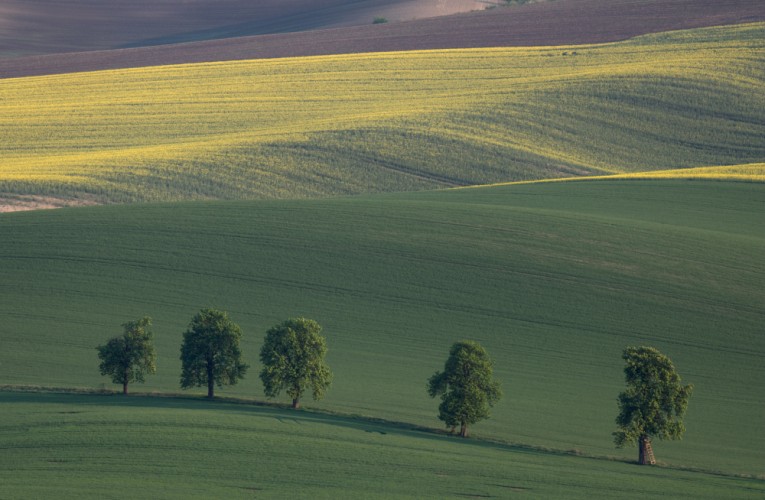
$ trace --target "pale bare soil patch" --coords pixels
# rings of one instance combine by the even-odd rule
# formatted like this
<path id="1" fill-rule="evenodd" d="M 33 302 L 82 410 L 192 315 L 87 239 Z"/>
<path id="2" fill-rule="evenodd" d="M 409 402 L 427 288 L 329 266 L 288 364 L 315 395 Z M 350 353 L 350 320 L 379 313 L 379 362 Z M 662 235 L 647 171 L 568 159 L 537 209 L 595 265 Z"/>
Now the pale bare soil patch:
<path id="1" fill-rule="evenodd" d="M 85 206 L 90 206 L 100 204 L 94 200 L 80 199 L 69 199 L 46 196 L 28 195 L 6 195 L 0 194 L 0 213 L 48 209 L 54 209 L 66 207 Z"/>

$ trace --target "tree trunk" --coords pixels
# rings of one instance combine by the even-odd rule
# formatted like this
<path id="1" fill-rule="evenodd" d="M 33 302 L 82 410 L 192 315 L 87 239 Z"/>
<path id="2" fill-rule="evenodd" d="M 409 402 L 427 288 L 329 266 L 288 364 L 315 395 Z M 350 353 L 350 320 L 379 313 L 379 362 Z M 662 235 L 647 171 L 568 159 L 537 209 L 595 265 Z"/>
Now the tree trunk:
<path id="1" fill-rule="evenodd" d="M 464 422 L 461 422 L 460 436 L 464 438 L 466 438 L 468 435 L 468 427 L 467 423 L 463 421 Z"/>
<path id="2" fill-rule="evenodd" d="M 208 359 L 207 366 L 208 391 L 207 397 L 210 399 L 214 399 L 214 366 L 212 361 Z"/>
<path id="3" fill-rule="evenodd" d="M 647 435 L 641 435 L 639 439 L 639 457 L 638 461 L 639 465 L 645 465 L 649 464 L 647 449 L 647 444 L 648 446 L 649 439 Z"/>
<path id="4" fill-rule="evenodd" d="M 299 409 L 300 407 L 299 398 L 293 398 L 292 404 L 292 408 L 295 409 Z"/>
<path id="5" fill-rule="evenodd" d="M 126 395 L 128 394 L 128 382 L 126 381 L 124 382 L 123 383 L 123 394 Z"/>

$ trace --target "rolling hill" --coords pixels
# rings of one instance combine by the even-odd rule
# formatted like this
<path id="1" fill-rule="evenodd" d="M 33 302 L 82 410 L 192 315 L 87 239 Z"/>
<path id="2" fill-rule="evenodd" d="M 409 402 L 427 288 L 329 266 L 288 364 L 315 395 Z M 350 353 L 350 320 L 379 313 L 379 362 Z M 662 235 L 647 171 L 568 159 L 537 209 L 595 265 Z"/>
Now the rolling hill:
<path id="1" fill-rule="evenodd" d="M 685 441 L 654 444 L 658 460 L 672 464 L 762 477 L 764 438 L 761 425 L 765 345 L 761 336 L 765 239 L 763 183 L 662 180 L 549 183 L 332 199 L 113 206 L 4 214 L 0 219 L 2 274 L 0 301 L 3 383 L 71 387 L 112 387 L 98 372 L 95 346 L 119 332 L 121 323 L 148 313 L 155 321 L 159 373 L 137 390 L 178 392 L 180 336 L 193 314 L 206 305 L 227 309 L 244 330 L 243 351 L 253 370 L 242 383 L 219 394 L 263 399 L 256 355 L 267 328 L 287 317 L 305 315 L 324 325 L 335 382 L 325 401 L 309 406 L 438 428 L 435 403 L 425 392 L 425 380 L 444 363 L 450 343 L 466 337 L 480 341 L 492 355 L 506 395 L 489 420 L 474 427 L 476 436 L 598 456 L 634 457 L 634 450 L 615 451 L 611 442 L 618 393 L 623 386 L 620 353 L 626 345 L 653 344 L 673 359 L 684 380 L 696 386 L 687 419 Z"/>
<path id="2" fill-rule="evenodd" d="M 470 49 L 197 64 L 3 80 L 0 85 L 2 91 L 0 189 L 7 203 L 30 196 L 95 203 L 200 199 L 308 197 L 383 191 L 402 191 L 522 180 L 755 163 L 765 158 L 765 108 L 762 100 L 765 28 L 761 23 L 650 35 L 614 44 L 566 47 Z"/>
<path id="3" fill-rule="evenodd" d="M 10 497 L 101 498 L 117 495 L 123 498 L 253 498 L 446 498 L 527 496 L 537 498 L 643 498 L 647 495 L 704 499 L 761 497 L 765 489 L 763 481 L 667 469 L 639 468 L 619 462 L 589 459 L 493 443 L 458 440 L 410 430 L 403 426 L 310 412 L 295 412 L 238 404 L 159 398 L 0 393 L 3 415 L 0 431 L 6 453 L 0 454 L 0 492 Z"/>
<path id="4" fill-rule="evenodd" d="M 559 0 L 467 13 L 488 4 L 471 0 L 109 1 L 6 0 L 0 7 L 0 212 L 68 206 L 60 210 L 0 214 L 0 497 L 325 498 L 484 498 L 522 495 L 540 498 L 761 498 L 765 492 L 765 401 L 765 310 L 765 2 L 758 0 Z M 654 345 L 673 359 L 684 382 L 694 383 L 683 442 L 653 441 L 659 467 L 634 467 L 635 449 L 614 449 L 616 396 L 623 387 L 621 351 L 628 345 Z M 257 354 L 269 326 L 295 315 L 315 318 L 324 328 L 335 381 L 326 398 L 296 411 L 264 403 Z M 438 402 L 426 397 L 426 379 L 441 368 L 453 341 L 476 339 L 490 352 L 506 396 L 464 441 L 448 435 L 436 418 Z M 251 370 L 240 384 L 217 391 L 218 401 L 203 401 L 204 388 L 178 394 L 181 337 L 192 315 L 205 306 L 227 310 L 244 331 L 243 352 Z M 144 315 L 154 317 L 159 372 L 125 398 L 98 371 L 95 347 L 121 331 L 120 324 Z M 378 15 L 393 22 L 372 25 Z"/>

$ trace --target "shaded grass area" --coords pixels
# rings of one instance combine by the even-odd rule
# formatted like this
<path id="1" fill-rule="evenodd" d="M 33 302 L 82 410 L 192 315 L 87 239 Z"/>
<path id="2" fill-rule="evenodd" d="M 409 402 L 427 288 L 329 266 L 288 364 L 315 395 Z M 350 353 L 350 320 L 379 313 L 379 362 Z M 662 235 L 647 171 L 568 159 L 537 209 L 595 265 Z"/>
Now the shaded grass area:
<path id="1" fill-rule="evenodd" d="M 467 337 L 481 342 L 491 354 L 506 395 L 489 420 L 474 427 L 477 436 L 564 450 L 576 448 L 587 454 L 632 457 L 634 450 L 614 451 L 611 441 L 618 393 L 623 387 L 620 354 L 625 345 L 653 344 L 672 358 L 684 380 L 697 386 L 688 412 L 686 440 L 679 443 L 655 443 L 656 458 L 665 463 L 755 475 L 762 474 L 761 383 L 765 381 L 762 327 L 765 186 L 757 183 L 658 181 L 603 181 L 525 185 L 328 200 L 176 204 L 88 208 L 0 216 L 0 301 L 3 384 L 111 387 L 98 373 L 95 346 L 120 332 L 119 324 L 147 313 L 154 318 L 159 372 L 138 390 L 178 392 L 180 337 L 192 315 L 206 305 L 226 309 L 244 330 L 243 351 L 252 371 L 241 384 L 220 393 L 262 399 L 257 353 L 267 328 L 286 318 L 301 315 L 316 319 L 325 328 L 335 382 L 326 400 L 311 407 L 436 427 L 437 402 L 426 397 L 425 381 L 442 366 L 452 342 Z"/>
<path id="2" fill-rule="evenodd" d="M 756 24 L 648 36 L 618 44 L 571 47 L 428 51 L 186 65 L 2 80 L 0 193 L 95 200 L 103 203 L 200 199 L 304 198 L 602 174 L 761 162 L 765 156 L 763 92 L 763 26 Z"/>
<path id="3" fill-rule="evenodd" d="M 756 498 L 765 488 L 762 481 L 642 467 L 622 463 L 561 456 L 414 432 L 387 425 L 377 425 L 334 416 L 225 403 L 161 398 L 8 393 L 0 392 L 4 413 L 0 428 L 0 475 L 3 493 L 10 496 L 107 497 L 119 492 L 126 497 L 157 496 L 165 498 L 253 497 L 300 497 L 323 498 L 357 496 L 368 498 L 492 498 L 520 494 L 533 497 L 602 498 L 638 498 L 647 494 L 709 498 Z"/>

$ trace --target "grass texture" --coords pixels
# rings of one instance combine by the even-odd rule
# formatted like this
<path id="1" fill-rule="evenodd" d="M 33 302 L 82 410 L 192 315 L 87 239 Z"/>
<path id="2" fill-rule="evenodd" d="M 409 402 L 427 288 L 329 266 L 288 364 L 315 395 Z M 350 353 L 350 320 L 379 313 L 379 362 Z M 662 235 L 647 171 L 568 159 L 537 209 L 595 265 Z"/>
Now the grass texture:
<path id="1" fill-rule="evenodd" d="M 623 463 L 559 455 L 420 433 L 393 426 L 325 415 L 231 404 L 159 398 L 0 393 L 4 417 L 0 425 L 0 492 L 4 497 L 109 498 L 286 498 L 481 498 L 519 496 L 535 498 L 643 498 L 647 495 L 702 498 L 759 498 L 765 491 L 765 482 L 675 470 L 643 468 Z"/>
<path id="2" fill-rule="evenodd" d="M 325 400 L 309 406 L 439 428 L 436 401 L 426 397 L 426 379 L 442 367 L 452 342 L 466 338 L 480 341 L 492 356 L 506 396 L 489 419 L 471 429 L 479 436 L 595 455 L 634 458 L 635 449 L 615 450 L 611 441 L 618 393 L 623 387 L 621 352 L 626 345 L 652 344 L 673 359 L 684 381 L 696 385 L 687 416 L 688 431 L 683 442 L 657 442 L 654 448 L 659 462 L 756 476 L 763 474 L 765 345 L 762 335 L 765 267 L 765 184 L 668 180 L 623 180 L 567 183 L 549 183 L 321 200 L 225 202 L 100 207 L 6 214 L 0 217 L 0 328 L 2 383 L 100 388 L 113 385 L 98 373 L 95 346 L 121 332 L 119 324 L 146 314 L 154 317 L 159 372 L 136 390 L 177 392 L 180 369 L 179 352 L 182 334 L 193 314 L 206 305 L 226 309 L 244 330 L 243 353 L 252 368 L 244 382 L 219 394 L 263 399 L 257 355 L 267 328 L 290 316 L 315 318 L 324 328 L 335 381 Z"/>
<path id="3" fill-rule="evenodd" d="M 102 203 L 204 199 L 298 198 L 386 191 L 398 191 L 524 180 L 762 162 L 765 155 L 764 61 L 765 29 L 761 23 L 645 36 L 623 43 L 570 47 L 445 50 L 196 64 L 0 80 L 0 193 L 85 199 Z"/>

